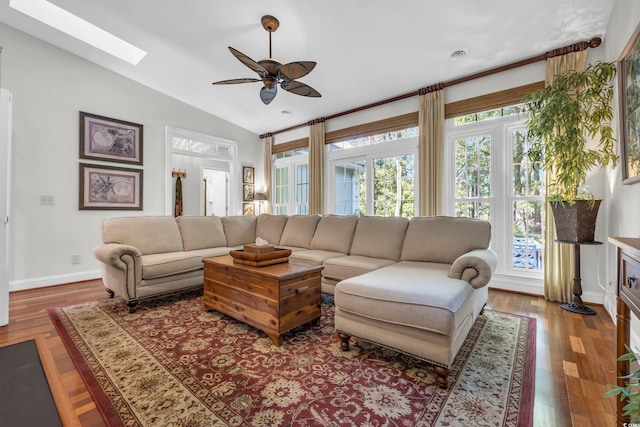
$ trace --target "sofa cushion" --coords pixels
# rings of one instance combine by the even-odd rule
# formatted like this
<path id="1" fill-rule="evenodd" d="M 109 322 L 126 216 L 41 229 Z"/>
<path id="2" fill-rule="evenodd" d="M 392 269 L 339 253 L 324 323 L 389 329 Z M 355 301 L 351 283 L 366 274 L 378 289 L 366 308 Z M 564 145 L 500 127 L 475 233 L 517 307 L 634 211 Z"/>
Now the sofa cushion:
<path id="1" fill-rule="evenodd" d="M 239 215 L 237 216 L 231 216 L 221 217 L 227 241 L 227 246 L 234 247 L 250 243 L 254 243 L 256 239 L 256 217 L 252 215 Z"/>
<path id="2" fill-rule="evenodd" d="M 403 217 L 382 217 L 369 216 L 359 218 L 357 224 L 350 250 L 350 255 L 358 255 L 375 258 L 382 258 L 396 261 L 400 259 L 402 247 L 406 230 L 409 220 Z"/>
<path id="3" fill-rule="evenodd" d="M 256 236 L 268 241 L 271 244 L 278 245 L 280 241 L 288 216 L 282 215 L 260 214 L 257 218 L 256 227 Z"/>
<path id="4" fill-rule="evenodd" d="M 344 254 L 338 252 L 318 250 L 299 250 L 297 251 L 293 251 L 289 257 L 291 259 L 298 259 L 308 261 L 316 265 L 321 265 L 327 260 L 331 258 L 340 257 L 344 256 Z"/>
<path id="5" fill-rule="evenodd" d="M 228 245 L 221 218 L 216 216 L 179 216 L 176 220 L 180 229 L 182 237 L 184 249 L 185 251 L 208 248 L 225 247 Z"/>
<path id="6" fill-rule="evenodd" d="M 168 216 L 142 216 L 138 217 L 122 217 L 107 219 L 101 222 L 101 232 L 103 243 L 115 243 L 124 244 L 136 247 L 142 255 L 181 251 L 183 250 L 183 244 L 180 230 L 174 217 Z"/>
<path id="7" fill-rule="evenodd" d="M 183 252 L 170 252 L 168 253 L 154 254 L 142 256 L 142 279 L 147 280 L 203 269 L 202 256 Z"/>
<path id="8" fill-rule="evenodd" d="M 310 248 L 316 250 L 320 250 L 337 252 L 345 254 L 349 253 L 354 231 L 358 220 L 357 216 L 328 215 L 321 218 L 317 226 L 312 240 Z"/>
<path id="9" fill-rule="evenodd" d="M 466 282 L 448 277 L 449 266 L 445 264 L 403 261 L 386 267 L 341 281 L 337 285 L 334 293 L 336 306 L 343 310 L 373 319 L 431 331 L 446 335 L 452 335 L 469 314 L 457 312 L 474 289 Z"/>
<path id="10" fill-rule="evenodd" d="M 463 217 L 455 217 L 438 216 L 434 217 L 415 217 L 411 219 L 407 228 L 401 255 L 401 260 L 412 261 L 420 261 L 451 264 L 460 256 L 474 249 L 486 249 L 489 245 L 491 234 L 491 224 L 486 221 Z"/>
<path id="11" fill-rule="evenodd" d="M 368 257 L 355 255 L 348 255 L 339 257 L 326 259 L 323 264 L 324 268 L 322 274 L 325 278 L 338 281 L 369 272 L 394 263 L 396 262 L 389 259 Z"/>
<path id="12" fill-rule="evenodd" d="M 293 215 L 288 217 L 286 224 L 282 233 L 279 245 L 290 247 L 310 248 L 311 243 L 318 223 L 321 217 L 317 215 Z"/>

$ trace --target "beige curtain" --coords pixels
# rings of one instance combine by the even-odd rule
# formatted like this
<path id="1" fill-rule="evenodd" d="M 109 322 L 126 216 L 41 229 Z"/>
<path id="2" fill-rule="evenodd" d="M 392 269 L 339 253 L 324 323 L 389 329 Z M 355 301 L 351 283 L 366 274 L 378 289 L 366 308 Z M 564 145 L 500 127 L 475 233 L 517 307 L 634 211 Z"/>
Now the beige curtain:
<path id="1" fill-rule="evenodd" d="M 309 123 L 310 127 L 309 146 L 309 214 L 324 214 L 324 209 L 323 203 L 324 199 L 324 157 L 325 135 L 324 119 L 318 119 Z"/>
<path id="2" fill-rule="evenodd" d="M 573 245 L 565 244 L 560 244 L 554 241 L 557 239 L 554 220 L 549 204 L 547 202 L 545 216 L 545 228 L 544 275 L 544 293 L 547 300 L 565 303 L 571 302 L 573 294 L 573 280 L 575 275 L 574 266 Z M 545 80 L 547 84 L 553 81 L 554 76 L 570 70 L 582 71 L 586 68 L 587 51 L 583 50 L 547 59 L 546 64 Z M 547 170 L 546 177 L 547 186 L 554 178 L 553 174 Z"/>
<path id="3" fill-rule="evenodd" d="M 419 156 L 419 216 L 426 216 L 441 215 L 444 210 L 443 194 L 444 158 L 444 124 L 445 120 L 444 105 L 444 91 L 441 84 L 434 88 L 428 88 L 420 93 L 419 100 Z"/>
<path id="4" fill-rule="evenodd" d="M 273 202 L 271 199 L 271 191 L 272 169 L 272 151 L 273 137 L 271 134 L 267 134 L 263 139 L 263 143 L 264 163 L 263 170 L 264 168 L 264 190 L 266 197 L 267 201 L 262 212 L 265 213 L 271 213 L 271 207 Z"/>

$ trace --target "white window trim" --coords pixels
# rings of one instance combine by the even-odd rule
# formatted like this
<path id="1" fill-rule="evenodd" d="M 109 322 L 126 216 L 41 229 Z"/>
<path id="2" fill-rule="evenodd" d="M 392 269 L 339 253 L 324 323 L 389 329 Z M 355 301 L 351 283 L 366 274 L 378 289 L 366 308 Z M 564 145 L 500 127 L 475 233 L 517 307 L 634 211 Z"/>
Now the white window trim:
<path id="1" fill-rule="evenodd" d="M 335 199 L 336 195 L 335 188 L 335 165 L 351 160 L 356 161 L 364 160 L 366 163 L 366 170 L 370 178 L 370 171 L 373 171 L 373 160 L 382 157 L 389 157 L 405 155 L 414 155 L 414 216 L 418 216 L 419 202 L 419 186 L 418 173 L 419 169 L 418 142 L 418 137 L 410 137 L 399 140 L 395 140 L 382 143 L 340 150 L 332 150 L 329 143 L 325 148 L 325 165 L 329 165 L 324 170 L 329 172 L 325 174 L 325 212 L 328 208 L 328 213 L 335 214 Z M 373 209 L 373 181 L 367 178 L 366 199 L 366 205 L 367 215 L 372 215 Z"/>
<path id="2" fill-rule="evenodd" d="M 507 167 L 506 162 L 511 163 L 512 153 L 510 141 L 508 137 L 511 130 L 521 128 L 524 120 L 518 114 L 479 122 L 455 126 L 452 119 L 447 119 L 445 127 L 445 211 L 445 215 L 456 215 L 453 209 L 455 189 L 455 159 L 454 140 L 481 135 L 491 135 L 492 153 L 491 164 L 492 170 L 508 171 L 507 175 L 492 174 L 492 188 L 496 189 L 488 199 L 491 205 L 492 221 L 492 234 L 491 247 L 499 253 L 510 254 L 512 249 L 506 232 L 500 238 L 496 237 L 496 230 L 501 227 L 511 227 L 511 219 L 506 217 L 506 204 L 511 201 L 497 195 L 507 194 L 513 179 L 513 171 L 511 167 Z M 490 284 L 491 287 L 525 293 L 540 294 L 543 287 L 543 272 L 513 269 L 511 265 L 511 258 L 503 256 L 499 258 L 498 266 Z M 499 146 L 500 138 L 510 146 L 509 151 Z"/>
<path id="3" fill-rule="evenodd" d="M 271 204 L 272 202 L 275 210 L 276 205 L 275 201 L 276 189 L 276 170 L 279 168 L 289 168 L 288 196 L 287 211 L 289 215 L 293 215 L 297 212 L 296 207 L 301 204 L 296 202 L 296 187 L 297 183 L 296 178 L 296 168 L 300 165 L 308 165 L 308 153 L 305 153 L 287 157 L 275 159 L 272 163 L 272 180 L 271 191 L 272 197 Z M 308 210 L 308 202 L 307 204 L 307 212 Z"/>

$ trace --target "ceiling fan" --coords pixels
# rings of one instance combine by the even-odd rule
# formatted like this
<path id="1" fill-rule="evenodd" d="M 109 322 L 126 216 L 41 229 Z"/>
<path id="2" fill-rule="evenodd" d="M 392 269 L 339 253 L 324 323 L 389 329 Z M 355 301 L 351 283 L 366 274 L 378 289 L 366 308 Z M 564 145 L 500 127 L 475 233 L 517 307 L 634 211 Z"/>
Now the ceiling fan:
<path id="1" fill-rule="evenodd" d="M 217 85 L 220 84 L 233 84 L 259 82 L 263 82 L 264 86 L 260 89 L 260 98 L 264 104 L 268 105 L 276 96 L 278 83 L 282 89 L 298 95 L 310 97 L 321 97 L 320 93 L 311 87 L 295 80 L 308 74 L 316 66 L 316 62 L 310 61 L 300 61 L 283 64 L 272 57 L 271 33 L 276 31 L 279 26 L 279 21 L 274 17 L 270 15 L 266 15 L 261 18 L 261 22 L 264 29 L 269 32 L 269 58 L 263 59 L 256 62 L 246 55 L 231 47 L 228 48 L 234 56 L 241 62 L 249 68 L 258 74 L 260 78 L 243 78 L 219 81 L 211 84 Z"/>

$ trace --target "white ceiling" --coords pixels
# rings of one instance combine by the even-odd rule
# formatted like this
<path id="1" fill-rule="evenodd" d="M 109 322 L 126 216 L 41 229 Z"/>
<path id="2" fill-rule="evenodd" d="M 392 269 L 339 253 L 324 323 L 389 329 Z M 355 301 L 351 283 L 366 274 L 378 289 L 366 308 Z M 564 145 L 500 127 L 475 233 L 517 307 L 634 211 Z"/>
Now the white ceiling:
<path id="1" fill-rule="evenodd" d="M 8 0 L 0 0 L 0 21 L 159 91 L 259 134 L 281 129 L 413 91 L 423 87 L 510 63 L 596 36 L 604 37 L 614 0 L 450 0 L 437 2 L 428 0 L 321 0 L 276 0 L 268 1 L 246 0 L 51 0 L 57 5 L 147 51 L 148 55 L 135 67 L 61 33 L 10 8 Z M 315 61 L 319 64 L 310 74 L 299 80 L 321 92 L 322 98 L 307 98 L 280 90 L 271 105 L 264 105 L 259 98 L 260 83 L 212 86 L 212 82 L 227 79 L 258 76 L 229 53 L 229 45 L 257 61 L 268 56 L 268 35 L 259 21 L 266 14 L 277 16 L 281 26 L 273 35 L 273 56 L 282 62 Z M 470 51 L 461 61 L 450 61 L 450 53 L 466 48 Z"/>

